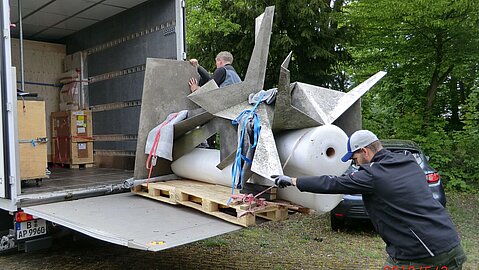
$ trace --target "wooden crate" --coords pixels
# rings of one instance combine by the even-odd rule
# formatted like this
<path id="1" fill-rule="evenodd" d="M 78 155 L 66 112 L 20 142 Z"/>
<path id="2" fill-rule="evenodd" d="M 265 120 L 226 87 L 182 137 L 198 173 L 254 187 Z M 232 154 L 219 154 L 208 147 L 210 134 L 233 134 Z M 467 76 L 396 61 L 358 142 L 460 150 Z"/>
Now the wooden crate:
<path id="1" fill-rule="evenodd" d="M 52 138 L 58 138 L 69 137 L 74 142 L 92 141 L 92 115 L 90 110 L 82 110 L 78 111 L 70 111 L 52 112 Z"/>
<path id="2" fill-rule="evenodd" d="M 20 163 L 20 178 L 23 180 L 47 178 L 46 172 L 47 164 L 47 146 L 45 102 L 40 100 L 17 100 L 17 107 L 18 131 Z"/>
<path id="3" fill-rule="evenodd" d="M 255 207 L 254 205 L 242 204 L 227 204 L 231 194 L 231 189 L 227 187 L 223 186 L 188 180 L 173 180 L 171 181 L 145 184 L 136 187 L 131 191 L 136 194 L 160 201 L 172 204 L 178 204 L 193 208 L 226 221 L 246 227 L 256 224 L 256 218 L 261 217 L 270 220 L 278 221 L 287 219 L 288 215 L 288 211 L 287 207 L 270 202 L 264 207 Z"/>
<path id="4" fill-rule="evenodd" d="M 82 164 L 93 163 L 93 142 L 73 142 L 69 145 L 71 145 L 71 163 L 69 164 Z"/>
<path id="5" fill-rule="evenodd" d="M 75 165 L 82 164 L 88 164 L 94 162 L 93 157 L 93 142 L 89 141 L 79 142 L 73 142 L 68 138 L 53 138 L 52 147 L 52 158 L 54 163 Z"/>
<path id="6" fill-rule="evenodd" d="M 91 115 L 91 111 L 87 110 L 81 111 L 74 111 L 56 112 L 52 113 L 52 162 L 56 163 L 73 165 L 84 164 L 89 164 L 94 162 L 93 157 L 92 119 Z"/>

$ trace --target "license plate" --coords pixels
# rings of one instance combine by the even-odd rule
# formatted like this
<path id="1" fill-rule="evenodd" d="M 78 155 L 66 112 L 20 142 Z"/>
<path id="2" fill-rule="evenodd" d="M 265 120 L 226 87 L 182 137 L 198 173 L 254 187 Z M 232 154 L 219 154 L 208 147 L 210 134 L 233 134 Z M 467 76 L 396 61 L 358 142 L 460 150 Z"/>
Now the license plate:
<path id="1" fill-rule="evenodd" d="M 46 234 L 46 221 L 42 219 L 36 219 L 34 220 L 22 222 L 17 222 L 16 225 L 16 230 L 17 240 L 29 238 L 37 236 Z"/>

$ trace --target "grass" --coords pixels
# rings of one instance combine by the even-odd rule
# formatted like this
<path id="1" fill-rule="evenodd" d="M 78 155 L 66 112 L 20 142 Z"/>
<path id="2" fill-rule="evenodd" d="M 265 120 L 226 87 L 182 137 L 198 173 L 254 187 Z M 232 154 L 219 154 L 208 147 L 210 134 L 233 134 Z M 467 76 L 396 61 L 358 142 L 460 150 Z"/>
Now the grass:
<path id="1" fill-rule="evenodd" d="M 124 247 L 95 240 L 69 243 L 64 241 L 48 250 L 32 253 L 20 253 L 7 256 L 0 256 L 0 269 L 97 269 L 101 270 L 118 269 L 273 269 L 281 270 L 286 269 L 381 269 L 386 256 L 385 245 L 381 238 L 375 233 L 370 225 L 359 223 L 345 231 L 337 232 L 330 231 L 329 215 L 313 216 L 294 214 L 287 220 L 282 222 L 266 222 L 257 226 L 240 230 L 235 232 L 155 253 L 129 249 Z M 479 270 L 479 211 L 479 194 L 447 193 L 448 208 L 460 234 L 468 259 L 463 269 L 468 270 Z"/>
<path id="2" fill-rule="evenodd" d="M 380 269 L 386 257 L 385 244 L 370 225 L 358 223 L 343 231 L 339 232 L 330 231 L 329 215 L 317 216 L 309 216 L 297 214 L 292 214 L 288 220 L 281 222 L 267 222 L 251 228 L 247 228 L 236 232 L 213 238 L 221 240 L 222 246 L 213 246 L 205 244 L 212 240 L 207 240 L 179 248 L 187 252 L 191 250 L 216 257 L 231 256 L 235 258 L 234 268 L 243 268 L 253 264 L 259 269 Z M 459 231 L 468 259 L 463 269 L 479 269 L 479 236 L 477 228 L 479 228 L 479 195 L 456 193 L 447 193 L 448 209 Z M 210 261 L 207 268 L 221 268 L 226 266 L 221 262 Z"/>
<path id="3" fill-rule="evenodd" d="M 448 199 L 448 209 L 454 221 L 461 236 L 462 244 L 468 257 L 465 269 L 479 269 L 479 195 L 475 194 L 453 193 L 445 194 Z"/>

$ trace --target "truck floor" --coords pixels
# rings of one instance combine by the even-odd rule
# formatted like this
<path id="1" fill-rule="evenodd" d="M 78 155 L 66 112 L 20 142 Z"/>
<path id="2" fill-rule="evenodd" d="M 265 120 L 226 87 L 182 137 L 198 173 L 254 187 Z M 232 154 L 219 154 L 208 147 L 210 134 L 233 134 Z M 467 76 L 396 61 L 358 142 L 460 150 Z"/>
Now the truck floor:
<path id="1" fill-rule="evenodd" d="M 77 169 L 55 168 L 50 168 L 51 173 L 50 178 L 41 179 L 37 186 L 37 181 L 33 180 L 22 181 L 22 194 L 33 194 L 43 192 L 49 192 L 66 190 L 70 189 L 83 188 L 105 184 L 118 184 L 122 183 L 127 179 L 133 177 L 133 171 L 119 169 L 105 168 L 93 168 Z"/>

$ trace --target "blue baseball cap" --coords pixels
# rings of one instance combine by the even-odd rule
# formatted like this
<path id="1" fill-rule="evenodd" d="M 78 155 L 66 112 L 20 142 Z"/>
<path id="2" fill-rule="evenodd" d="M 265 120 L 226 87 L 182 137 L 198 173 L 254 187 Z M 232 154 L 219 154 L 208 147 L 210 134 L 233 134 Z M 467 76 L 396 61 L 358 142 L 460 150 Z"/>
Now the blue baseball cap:
<path id="1" fill-rule="evenodd" d="M 377 136 L 375 134 L 368 130 L 359 130 L 355 132 L 349 137 L 347 144 L 347 153 L 340 159 L 344 162 L 346 162 L 351 159 L 354 152 L 369 145 L 374 142 L 378 140 Z"/>

